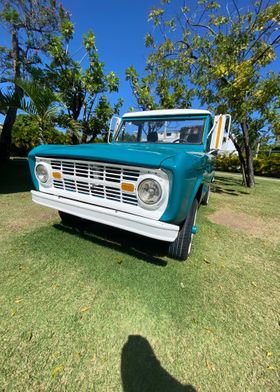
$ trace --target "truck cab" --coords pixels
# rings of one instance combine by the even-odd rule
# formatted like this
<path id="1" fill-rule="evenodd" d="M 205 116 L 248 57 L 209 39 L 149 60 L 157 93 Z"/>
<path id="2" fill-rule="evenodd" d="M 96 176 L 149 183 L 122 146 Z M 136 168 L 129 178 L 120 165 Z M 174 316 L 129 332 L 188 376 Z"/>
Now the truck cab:
<path id="1" fill-rule="evenodd" d="M 58 210 L 63 222 L 70 223 L 73 216 L 105 224 L 169 243 L 169 256 L 179 260 L 184 260 L 190 255 L 193 236 L 196 232 L 196 217 L 199 204 L 208 204 L 210 184 L 214 176 L 213 168 L 214 152 L 227 142 L 226 117 L 221 115 L 214 117 L 208 110 L 182 109 L 158 110 L 126 113 L 116 121 L 112 137 L 106 143 L 86 144 L 74 146 L 58 145 L 41 145 L 33 149 L 29 155 L 29 164 L 35 188 L 31 193 L 34 202 Z"/>

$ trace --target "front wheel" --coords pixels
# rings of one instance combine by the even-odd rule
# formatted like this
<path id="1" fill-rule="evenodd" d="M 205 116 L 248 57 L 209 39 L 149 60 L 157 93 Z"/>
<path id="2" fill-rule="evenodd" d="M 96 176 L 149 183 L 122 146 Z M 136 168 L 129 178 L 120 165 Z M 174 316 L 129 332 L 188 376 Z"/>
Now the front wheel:
<path id="1" fill-rule="evenodd" d="M 195 226 L 198 207 L 198 202 L 196 198 L 191 207 L 188 215 L 184 223 L 180 229 L 177 237 L 175 241 L 170 244 L 169 247 L 168 253 L 171 258 L 177 259 L 182 261 L 187 259 L 190 254 L 191 250 L 193 237 L 195 230 Z"/>

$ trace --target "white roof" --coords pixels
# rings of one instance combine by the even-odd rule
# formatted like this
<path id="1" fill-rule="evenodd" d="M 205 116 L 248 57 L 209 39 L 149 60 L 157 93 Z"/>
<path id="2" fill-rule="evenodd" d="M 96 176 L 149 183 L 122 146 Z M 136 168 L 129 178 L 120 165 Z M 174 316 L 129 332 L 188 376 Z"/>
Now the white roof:
<path id="1" fill-rule="evenodd" d="M 207 110 L 195 109 L 164 109 L 162 110 L 154 110 L 146 111 L 132 112 L 128 112 L 123 115 L 123 118 L 130 117 L 128 118 L 135 117 L 144 117 L 155 116 L 176 115 L 187 115 L 200 114 L 204 115 L 207 114 L 211 114 L 211 112 Z"/>

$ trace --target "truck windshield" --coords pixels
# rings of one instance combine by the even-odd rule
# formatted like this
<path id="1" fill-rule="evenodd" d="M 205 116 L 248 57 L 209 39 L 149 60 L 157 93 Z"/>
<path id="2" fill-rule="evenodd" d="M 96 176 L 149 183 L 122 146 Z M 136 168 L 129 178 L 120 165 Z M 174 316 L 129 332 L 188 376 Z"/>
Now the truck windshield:
<path id="1" fill-rule="evenodd" d="M 118 142 L 166 143 L 197 144 L 202 144 L 205 125 L 205 118 L 196 118 L 172 119 L 157 119 L 153 120 L 149 119 L 124 119 L 122 122 L 114 140 Z"/>

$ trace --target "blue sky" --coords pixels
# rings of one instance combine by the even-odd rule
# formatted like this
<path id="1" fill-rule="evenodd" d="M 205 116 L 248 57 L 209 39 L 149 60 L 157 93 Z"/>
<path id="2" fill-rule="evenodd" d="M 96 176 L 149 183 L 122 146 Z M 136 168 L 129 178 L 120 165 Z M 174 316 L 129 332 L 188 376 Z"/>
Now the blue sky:
<path id="1" fill-rule="evenodd" d="M 144 38 L 147 32 L 152 32 L 153 26 L 148 21 L 148 16 L 149 12 L 153 6 L 160 6 L 160 0 L 70 0 L 62 0 L 63 6 L 71 12 L 71 18 L 75 25 L 75 36 L 72 45 L 73 50 L 79 49 L 82 41 L 82 35 L 90 29 L 92 29 L 96 37 L 96 42 L 99 54 L 101 60 L 105 62 L 105 69 L 107 72 L 114 71 L 120 79 L 120 88 L 118 94 L 114 94 L 109 100 L 116 101 L 118 97 L 122 97 L 125 103 L 120 112 L 126 112 L 131 106 L 138 107 L 132 93 L 129 83 L 125 79 L 125 70 L 128 66 L 133 65 L 139 73 L 143 72 L 145 66 L 145 62 L 148 52 L 144 45 Z M 172 0 L 171 4 L 168 6 L 171 12 L 175 15 L 184 2 L 181 0 Z M 251 6 L 251 0 L 236 0 L 237 4 L 242 8 L 247 8 L 250 3 Z M 231 1 L 223 0 L 221 5 L 224 9 L 228 3 L 230 11 L 234 12 Z M 277 70 L 277 64 L 275 63 L 268 68 Z M 199 109 L 199 102 L 195 100 L 194 105 Z M 195 4 L 194 0 L 186 2 L 189 4 Z M 271 0 L 272 4 L 277 0 Z"/>
<path id="2" fill-rule="evenodd" d="M 116 102 L 118 97 L 122 97 L 125 103 L 121 110 L 122 113 L 126 111 L 132 106 L 137 107 L 136 103 L 131 91 L 129 84 L 125 79 L 125 69 L 132 64 L 141 73 L 145 66 L 145 60 L 147 56 L 147 51 L 144 45 L 144 38 L 146 33 L 152 30 L 152 24 L 147 21 L 149 12 L 152 6 L 160 4 L 160 0 L 80 0 L 62 0 L 65 9 L 71 11 L 71 18 L 75 26 L 75 35 L 70 47 L 72 53 L 76 52 L 81 46 L 82 38 L 83 34 L 92 29 L 96 37 L 96 42 L 99 54 L 101 60 L 105 62 L 105 68 L 106 72 L 114 71 L 120 79 L 120 88 L 118 94 L 113 94 L 110 98 L 110 102 Z M 182 0 L 173 0 L 169 7 L 175 11 L 182 5 Z M 0 29 L 0 45 L 7 44 L 7 34 Z M 239 0 L 238 4 L 244 7 L 250 2 L 247 0 Z M 80 59 L 84 53 L 82 49 L 76 54 L 76 59 Z M 276 69 L 277 64 L 275 62 L 271 69 Z M 224 6 L 229 2 L 225 1 Z M 2 122 L 1 115 L 0 120 Z"/>
<path id="3" fill-rule="evenodd" d="M 105 68 L 107 72 L 114 71 L 120 79 L 120 88 L 118 94 L 114 94 L 116 98 L 121 97 L 126 101 L 121 111 L 125 111 L 131 106 L 135 106 L 135 101 L 132 95 L 130 85 L 125 79 L 125 70 L 128 66 L 133 65 L 141 71 L 145 65 L 145 59 L 147 52 L 144 46 L 144 37 L 150 27 L 147 22 L 149 10 L 155 2 L 148 0 L 107 0 L 103 1 L 85 0 L 64 0 L 63 4 L 65 8 L 71 11 L 72 16 L 71 18 L 75 25 L 75 37 L 73 43 L 73 49 L 79 48 L 82 40 L 82 35 L 90 29 L 92 29 L 96 37 L 96 42 L 100 59 L 105 62 Z"/>
<path id="4" fill-rule="evenodd" d="M 120 87 L 119 92 L 111 95 L 110 101 L 116 102 L 119 97 L 123 98 L 125 102 L 120 113 L 126 112 L 130 106 L 137 106 L 128 83 L 125 79 L 125 70 L 128 66 L 133 65 L 140 71 L 144 69 L 146 56 L 147 52 L 144 46 L 144 37 L 151 25 L 147 21 L 149 11 L 154 3 L 159 3 L 159 0 L 154 1 L 148 0 L 106 0 L 102 1 L 86 0 L 63 0 L 62 3 L 65 9 L 69 10 L 71 14 L 71 19 L 74 23 L 75 27 L 74 39 L 71 43 L 70 49 L 72 53 L 76 52 L 81 46 L 83 34 L 87 33 L 91 28 L 96 36 L 96 43 L 100 59 L 105 63 L 105 72 L 114 71 L 120 79 Z M 0 45 L 9 45 L 9 36 L 4 30 L 0 28 Z M 82 48 L 77 54 L 75 58 L 80 60 L 84 52 Z M 0 115 L 0 122 L 3 122 L 3 116 Z"/>

